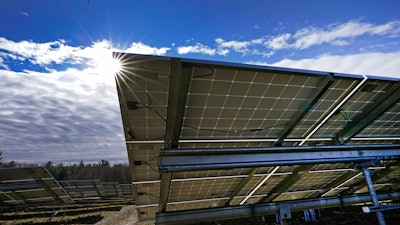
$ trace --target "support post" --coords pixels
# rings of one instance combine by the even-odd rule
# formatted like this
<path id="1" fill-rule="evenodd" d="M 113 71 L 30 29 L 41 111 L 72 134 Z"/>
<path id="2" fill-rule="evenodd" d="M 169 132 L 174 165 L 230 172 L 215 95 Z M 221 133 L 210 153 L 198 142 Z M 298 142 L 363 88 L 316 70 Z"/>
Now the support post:
<path id="1" fill-rule="evenodd" d="M 365 179 L 367 183 L 368 187 L 371 197 L 372 201 L 374 205 L 375 206 L 379 207 L 379 203 L 377 195 L 375 191 L 371 177 L 371 173 L 370 170 L 366 167 L 364 167 L 362 168 Z M 381 211 L 377 211 L 376 214 L 378 219 L 379 225 L 386 225 L 383 214 Z"/>
<path id="2" fill-rule="evenodd" d="M 171 62 L 170 75 L 168 101 L 167 118 L 166 123 L 166 129 L 164 141 L 164 148 L 179 148 L 179 139 L 181 132 L 185 110 L 185 106 L 189 81 L 189 74 L 187 71 L 183 71 L 181 63 L 179 59 L 173 58 L 172 57 Z M 172 172 L 168 172 L 161 175 L 161 185 L 160 189 L 159 212 L 166 212 L 167 205 L 170 189 L 172 176 Z M 162 158 L 162 153 L 160 153 L 160 158 Z"/>

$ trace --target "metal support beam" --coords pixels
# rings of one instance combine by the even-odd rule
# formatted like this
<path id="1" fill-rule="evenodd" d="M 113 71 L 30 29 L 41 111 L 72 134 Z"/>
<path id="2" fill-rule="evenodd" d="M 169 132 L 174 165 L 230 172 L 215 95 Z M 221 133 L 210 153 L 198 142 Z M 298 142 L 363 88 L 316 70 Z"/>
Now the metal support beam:
<path id="1" fill-rule="evenodd" d="M 229 206 L 232 201 L 233 200 L 235 196 L 237 196 L 242 189 L 254 176 L 259 170 L 259 168 L 252 168 L 247 177 L 243 179 L 235 189 L 230 195 L 230 196 L 229 200 L 226 201 L 224 205 L 227 206 Z"/>
<path id="2" fill-rule="evenodd" d="M 352 145 L 330 146 L 312 146 L 268 147 L 229 148 L 191 149 L 163 149 L 158 162 L 160 172 L 189 171 L 215 169 L 245 168 L 309 164 L 337 163 L 344 162 L 353 162 L 377 160 L 390 159 L 396 159 L 400 157 L 400 144 L 392 144 L 390 145 Z"/>
<path id="3" fill-rule="evenodd" d="M 259 201 L 260 203 L 265 202 L 270 202 L 277 198 L 280 194 L 286 190 L 287 190 L 294 184 L 300 180 L 306 175 L 308 174 L 311 169 L 312 169 L 313 165 L 306 165 L 298 167 L 294 170 L 292 175 L 291 175 L 286 179 L 285 179 L 270 191 L 268 195 L 263 198 Z"/>
<path id="4" fill-rule="evenodd" d="M 354 204 L 370 202 L 370 196 L 366 194 L 359 195 L 352 195 L 337 197 L 339 196 L 324 198 L 320 198 L 297 200 L 291 201 L 275 202 L 249 205 L 235 206 L 219 208 L 212 208 L 192 210 L 182 211 L 176 211 L 156 214 L 156 225 L 165 225 L 186 224 L 220 220 L 266 215 L 267 214 L 279 214 L 280 205 L 285 204 L 290 205 L 290 210 L 293 212 L 312 208 L 316 209 L 321 208 L 328 208 L 351 205 Z M 383 200 L 400 199 L 400 192 L 392 192 L 388 193 L 377 194 L 378 199 Z"/>
<path id="5" fill-rule="evenodd" d="M 339 177 L 324 187 L 324 189 L 325 189 L 329 190 L 321 194 L 322 198 L 323 197 L 327 195 L 334 190 L 336 190 L 342 186 L 359 173 L 360 172 L 353 170 L 349 170 L 351 171 L 348 171 L 344 174 Z M 317 196 L 312 196 L 315 197 Z"/>
<path id="6" fill-rule="evenodd" d="M 184 114 L 185 110 L 185 106 L 189 81 L 189 74 L 183 71 L 182 66 L 180 60 L 176 58 L 172 58 L 170 62 L 171 64 L 169 85 L 168 104 L 166 125 L 166 129 L 164 141 L 164 148 L 178 148 L 179 142 L 178 142 L 181 132 Z M 160 196 L 158 212 L 165 212 L 166 210 L 172 177 L 172 173 L 161 174 L 161 179 Z M 159 157 L 163 157 L 163 152 L 161 152 Z"/>
<path id="7" fill-rule="evenodd" d="M 371 173 L 367 167 L 363 167 L 362 170 L 367 183 L 368 187 L 371 197 L 373 204 L 375 207 L 379 207 L 379 201 L 376 193 L 373 184 L 371 177 Z M 379 224 L 380 225 L 386 225 L 383 214 L 381 211 L 378 211 L 374 213 L 376 213 Z"/>
<path id="8" fill-rule="evenodd" d="M 320 127 L 322 127 L 325 123 L 325 122 L 329 120 L 334 113 L 348 101 L 353 95 L 368 79 L 368 77 L 364 75 L 364 79 L 355 86 L 353 90 L 346 95 L 336 106 L 333 110 L 331 110 L 329 114 L 327 114 L 321 122 L 315 127 L 313 129 L 299 145 L 303 145 L 306 141 L 314 135 L 314 133 L 318 131 Z"/>
<path id="9" fill-rule="evenodd" d="M 345 128 L 335 135 L 335 139 L 340 143 L 344 143 L 348 141 L 363 129 L 386 111 L 400 100 L 400 84 L 396 83 L 388 90 L 376 100 L 375 100 L 373 104 L 366 109 L 359 115 L 350 122 Z"/>
<path id="10" fill-rule="evenodd" d="M 34 180 L 35 178 L 35 181 L 41 184 L 42 188 L 44 188 L 47 192 L 51 194 L 55 201 L 61 202 L 64 204 L 66 204 L 71 203 L 62 196 L 59 196 L 46 181 L 42 176 L 37 174 L 32 170 L 27 170 L 27 174 L 28 172 Z M 48 174 L 51 176 L 47 169 L 43 167 L 43 168 L 46 172 Z M 52 179 L 55 183 L 56 182 L 54 178 L 52 176 L 51 181 Z M 68 195 L 65 191 L 63 192 L 67 195 Z M 26 199 L 23 200 L 26 202 Z M 69 199 L 70 199 L 69 195 L 68 198 Z"/>
<path id="11" fill-rule="evenodd" d="M 400 160 L 399 160 L 394 163 L 387 166 L 386 167 L 385 169 L 379 170 L 379 172 L 376 172 L 372 174 L 372 180 L 375 181 L 380 178 L 384 176 L 386 176 L 396 170 L 396 167 L 400 166 Z M 365 187 L 366 185 L 364 181 L 362 179 L 361 181 L 354 184 L 348 189 L 342 192 L 344 195 L 356 193 L 359 190 Z"/>
<path id="12" fill-rule="evenodd" d="M 334 81 L 333 77 L 330 74 L 329 76 L 325 76 L 325 78 L 320 82 L 319 86 L 316 90 L 312 92 L 311 96 L 304 102 L 300 108 L 293 117 L 293 118 L 288 125 L 284 128 L 282 132 L 280 133 L 279 138 L 274 144 L 274 146 L 281 146 L 283 141 L 285 140 L 292 131 L 298 124 L 308 113 L 314 106 L 318 101 L 324 94 L 332 84 Z"/>

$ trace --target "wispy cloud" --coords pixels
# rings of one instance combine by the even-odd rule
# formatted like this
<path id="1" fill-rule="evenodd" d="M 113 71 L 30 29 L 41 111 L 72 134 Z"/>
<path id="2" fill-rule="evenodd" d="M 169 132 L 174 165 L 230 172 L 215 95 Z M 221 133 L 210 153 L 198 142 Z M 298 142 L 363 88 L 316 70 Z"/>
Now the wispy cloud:
<path id="1" fill-rule="evenodd" d="M 196 45 L 182 46 L 177 47 L 177 50 L 178 54 L 183 54 L 181 55 L 192 53 L 199 53 L 201 54 L 213 56 L 214 55 L 217 53 L 217 50 L 211 48 L 200 43 L 196 43 Z"/>
<path id="2" fill-rule="evenodd" d="M 357 38 L 379 37 L 388 38 L 397 38 L 400 34 L 400 21 L 392 21 L 382 24 L 375 24 L 357 21 L 347 21 L 349 22 L 332 24 L 322 27 L 310 26 L 302 28 L 296 31 L 290 32 L 279 33 L 275 35 L 265 35 L 255 39 L 245 40 L 227 40 L 220 38 L 216 38 L 214 48 L 197 43 L 196 45 L 176 47 L 178 54 L 186 54 L 193 53 L 209 55 L 227 55 L 233 53 L 238 53 L 243 56 L 250 55 L 261 55 L 264 57 L 270 57 L 279 51 L 290 50 L 303 50 L 319 46 L 324 44 L 337 47 L 341 47 L 350 45 L 355 42 L 357 42 Z M 373 40 L 369 41 L 373 44 Z"/>
<path id="3" fill-rule="evenodd" d="M 343 24 L 336 24 L 330 25 L 324 28 L 308 27 L 302 29 L 292 34 L 288 33 L 272 37 L 266 42 L 267 47 L 276 50 L 288 48 L 297 49 L 306 49 L 316 45 L 327 44 L 342 46 L 347 45 L 355 38 L 364 35 L 377 35 L 381 36 L 386 35 L 391 36 L 400 34 L 400 21 L 393 21 L 380 25 L 376 25 L 369 23 L 364 23 L 356 21 L 350 21 Z"/>
<path id="4" fill-rule="evenodd" d="M 28 60 L 33 64 L 44 66 L 49 65 L 53 63 L 58 64 L 66 63 L 73 64 L 81 64 L 83 63 L 91 65 L 95 65 L 99 57 L 102 57 L 112 50 L 121 50 L 119 49 L 115 49 L 109 41 L 105 40 L 94 42 L 89 46 L 84 47 L 80 46 L 68 46 L 65 40 L 59 40 L 50 42 L 40 43 L 29 41 L 23 41 L 17 42 L 0 37 L 0 57 L 21 61 Z M 122 50 L 126 52 L 142 54 L 165 55 L 170 48 L 166 47 L 161 47 L 159 48 L 146 45 L 140 42 L 133 42 L 129 48 Z"/>
<path id="5" fill-rule="evenodd" d="M 29 17 L 30 16 L 27 12 L 19 11 L 19 14 L 25 16 L 25 17 Z"/>
<path id="6" fill-rule="evenodd" d="M 348 55 L 323 55 L 313 58 L 300 59 L 298 60 L 284 59 L 275 63 L 268 63 L 260 61 L 252 61 L 247 63 L 253 64 L 292 68 L 303 69 L 334 72 L 356 74 L 372 75 L 379 76 L 400 78 L 400 61 L 396 59 L 400 58 L 400 52 L 394 52 L 392 53 L 364 53 Z"/>
<path id="7" fill-rule="evenodd" d="M 0 59 L 0 68 L 3 67 L 5 69 L 9 70 L 9 67 L 5 64 L 2 62 L 4 61 L 1 57 Z"/>

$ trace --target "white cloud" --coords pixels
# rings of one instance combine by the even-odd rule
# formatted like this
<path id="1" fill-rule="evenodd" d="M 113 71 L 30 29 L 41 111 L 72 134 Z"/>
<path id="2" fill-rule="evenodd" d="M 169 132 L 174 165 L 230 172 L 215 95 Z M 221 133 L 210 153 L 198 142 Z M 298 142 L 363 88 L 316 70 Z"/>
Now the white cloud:
<path id="1" fill-rule="evenodd" d="M 38 162 L 44 162 L 48 160 L 57 161 L 97 161 L 102 158 L 111 159 L 127 157 L 123 141 L 121 121 L 115 85 L 90 82 L 97 79 L 91 67 L 83 70 L 73 69 L 51 72 L 38 72 L 30 71 L 16 72 L 5 70 L 0 70 L 0 103 L 5 111 L 0 118 L 0 134 L 3 138 L 0 145 L 6 159 L 10 160 Z"/>
<path id="2" fill-rule="evenodd" d="M 346 23 L 330 25 L 324 28 L 308 27 L 302 29 L 292 34 L 285 34 L 270 38 L 268 42 L 267 46 L 275 50 L 288 48 L 301 49 L 306 49 L 316 45 L 320 45 L 325 43 L 339 46 L 348 45 L 352 39 L 364 35 L 395 35 L 400 33 L 400 21 L 393 21 L 380 25 L 376 25 L 369 23 L 365 23 L 354 21 L 350 21 Z"/>
<path id="3" fill-rule="evenodd" d="M 0 69 L 2 67 L 8 70 L 9 70 L 9 68 L 6 64 L 2 63 L 5 61 L 1 58 L 0 59 Z"/>
<path id="4" fill-rule="evenodd" d="M 198 53 L 202 54 L 209 55 L 211 56 L 216 54 L 216 50 L 204 45 L 200 43 L 196 43 L 196 45 L 188 46 L 179 46 L 177 49 L 178 54 L 184 55 L 185 54 L 194 53 Z"/>
<path id="5" fill-rule="evenodd" d="M 400 61 L 398 60 L 400 56 L 400 52 L 395 52 L 393 53 L 369 53 L 349 55 L 325 55 L 314 58 L 295 60 L 285 59 L 271 64 L 263 62 L 249 62 L 255 64 L 281 67 L 302 69 L 333 72 L 356 74 L 371 75 L 387 77 L 395 77 L 400 78 Z"/>
<path id="6" fill-rule="evenodd" d="M 287 33 L 285 34 L 284 34 L 271 38 L 266 42 L 266 46 L 269 48 L 276 50 L 285 48 L 289 47 L 288 40 L 290 39 L 291 35 L 292 34 Z"/>
<path id="7" fill-rule="evenodd" d="M 251 49 L 250 47 L 263 44 L 265 40 L 263 39 L 265 38 L 260 38 L 247 41 L 238 41 L 234 40 L 230 41 L 225 41 L 224 39 L 220 38 L 216 38 L 215 41 L 217 44 L 217 50 L 219 53 L 223 52 L 226 54 L 230 52 L 231 51 L 241 53 L 242 55 L 246 55 L 255 50 L 254 49 L 254 48 Z"/>
<path id="8" fill-rule="evenodd" d="M 0 51 L 3 51 L 0 57 L 8 57 L 13 59 L 22 61 L 24 60 L 28 60 L 34 64 L 37 64 L 41 66 L 49 65 L 53 63 L 58 64 L 66 63 L 73 64 L 87 64 L 91 66 L 95 66 L 98 64 L 99 58 L 103 57 L 108 54 L 111 56 L 111 51 L 115 50 L 117 51 L 120 49 L 114 49 L 110 41 L 105 40 L 94 42 L 89 46 L 85 47 L 79 46 L 72 46 L 66 45 L 66 41 L 62 40 L 53 41 L 53 42 L 38 43 L 31 41 L 23 41 L 17 42 L 0 37 Z M 157 48 L 146 45 L 140 42 L 133 42 L 129 48 L 121 50 L 130 53 L 144 54 L 163 55 L 171 48 L 165 47 Z"/>
<path id="9" fill-rule="evenodd" d="M 225 40 L 219 37 L 215 39 L 216 47 L 214 48 L 198 43 L 195 45 L 177 47 L 178 54 L 184 54 L 195 53 L 207 55 L 227 55 L 231 53 L 239 53 L 243 56 L 252 55 L 261 55 L 264 57 L 270 57 L 280 50 L 304 50 L 324 44 L 340 47 L 348 46 L 357 41 L 357 38 L 375 36 L 387 38 L 397 38 L 400 34 L 400 21 L 392 21 L 382 24 L 377 24 L 355 21 L 351 21 L 344 23 L 337 23 L 322 27 L 309 26 L 292 32 L 287 32 L 273 36 L 263 36 L 255 39 L 245 40 Z M 370 47 L 377 42 L 373 39 L 369 39 Z"/>
<path id="10" fill-rule="evenodd" d="M 31 41 L 23 41 L 17 42 L 0 37 L 0 50 L 6 51 L 15 58 L 31 60 L 30 61 L 35 64 L 44 65 L 55 63 L 59 64 L 68 59 L 74 59 L 74 53 L 79 50 L 79 47 L 66 46 L 64 40 L 59 40 L 51 42 L 42 43 L 38 43 Z"/>
<path id="11" fill-rule="evenodd" d="M 146 45 L 141 42 L 133 42 L 129 48 L 125 49 L 124 48 L 124 52 L 140 54 L 144 54 L 159 55 L 164 55 L 171 49 L 167 47 L 165 47 L 157 48 Z"/>
<path id="12" fill-rule="evenodd" d="M 25 17 L 29 17 L 30 16 L 27 12 L 19 11 L 19 14 L 25 16 Z"/>
<path id="13" fill-rule="evenodd" d="M 101 159 L 106 159 L 116 163 L 127 160 L 117 94 L 113 74 L 106 72 L 106 64 L 112 59 L 112 50 L 149 54 L 165 54 L 169 48 L 156 48 L 140 43 L 134 43 L 127 49 L 114 49 L 110 42 L 105 40 L 96 42 L 89 46 L 68 46 L 64 40 L 42 43 L 38 43 L 31 41 L 23 41 L 17 42 L 0 37 L 0 103 L 3 107 L 0 111 L 0 136 L 3 137 L 0 146 L 6 160 L 13 160 L 31 162 L 45 162 L 49 160 L 61 162 L 97 161 Z M 59 64 L 65 69 L 60 69 L 52 64 Z M 17 64 L 18 71 L 12 71 Z"/>

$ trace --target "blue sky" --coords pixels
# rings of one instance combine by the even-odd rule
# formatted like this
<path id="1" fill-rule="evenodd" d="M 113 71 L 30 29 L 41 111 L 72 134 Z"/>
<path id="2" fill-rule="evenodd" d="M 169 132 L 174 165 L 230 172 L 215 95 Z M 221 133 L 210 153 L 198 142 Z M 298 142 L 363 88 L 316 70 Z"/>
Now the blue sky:
<path id="1" fill-rule="evenodd" d="M 330 3 L 315 0 L 293 1 L 286 0 L 266 1 L 213 1 L 209 0 L 153 1 L 144 0 L 130 1 L 75 0 L 71 1 L 50 0 L 43 1 L 1 0 L 0 8 L 0 148 L 6 160 L 40 163 L 48 161 L 73 163 L 82 160 L 86 162 L 97 162 L 103 158 L 112 162 L 127 162 L 127 158 L 118 101 L 113 74 L 107 67 L 113 51 L 170 56 L 317 70 L 346 73 L 400 77 L 400 3 L 394 0 L 334 1 Z"/>

